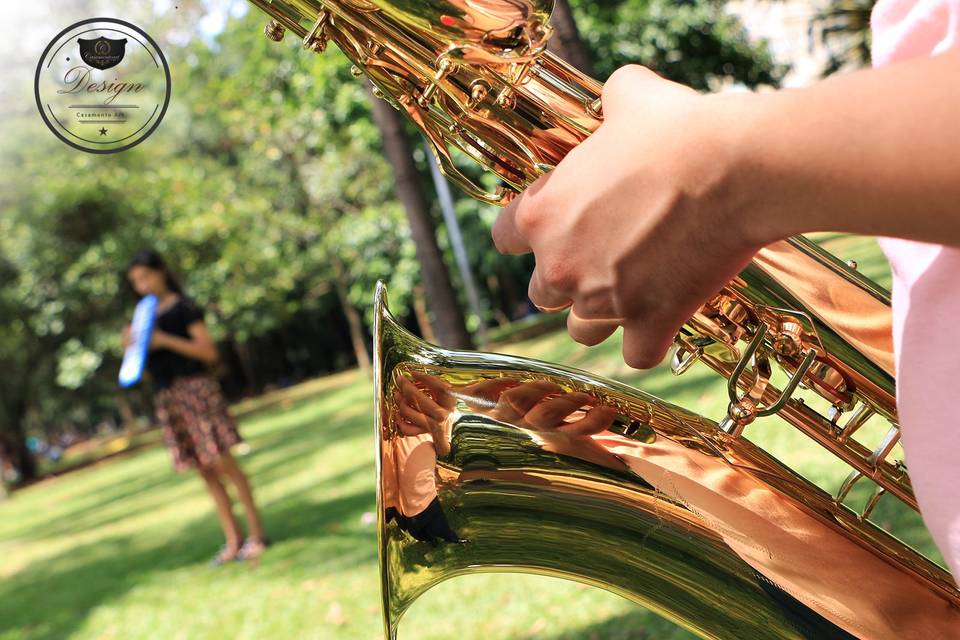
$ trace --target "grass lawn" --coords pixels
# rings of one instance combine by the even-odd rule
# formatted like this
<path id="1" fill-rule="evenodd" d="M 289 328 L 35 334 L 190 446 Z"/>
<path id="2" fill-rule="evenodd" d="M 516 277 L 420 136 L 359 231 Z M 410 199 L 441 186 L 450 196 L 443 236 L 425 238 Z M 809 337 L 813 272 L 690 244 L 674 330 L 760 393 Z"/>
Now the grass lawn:
<path id="1" fill-rule="evenodd" d="M 206 564 L 222 541 L 209 498 L 194 474 L 173 474 L 166 449 L 154 446 L 27 488 L 0 505 L 0 639 L 137 638 L 373 639 L 381 637 L 374 526 L 369 521 L 374 508 L 371 384 L 354 371 L 269 396 L 259 408 L 244 405 L 241 426 L 251 451 L 240 459 L 254 481 L 266 524 L 276 543 L 257 565 L 237 564 L 213 570 Z M 400 629 L 401 640 L 440 639 L 675 639 L 692 637 L 628 601 L 605 592 L 564 581 L 533 576 L 489 575 L 459 577 L 430 591 L 408 612 Z M 701 367 L 677 379 L 662 367 L 642 374 L 629 369 L 618 360 L 619 337 L 588 350 L 556 332 L 504 348 L 511 353 L 566 363 L 625 381 L 717 419 L 724 413 L 725 394 L 717 378 Z M 827 488 L 835 488 L 844 471 L 785 426 L 770 419 L 747 432 Z M 918 518 L 885 500 L 878 510 L 880 521 L 926 553 L 934 552 Z M 882 281 L 889 278 L 873 244 L 859 239 L 826 238 L 843 258 L 856 258 L 866 273 Z"/>

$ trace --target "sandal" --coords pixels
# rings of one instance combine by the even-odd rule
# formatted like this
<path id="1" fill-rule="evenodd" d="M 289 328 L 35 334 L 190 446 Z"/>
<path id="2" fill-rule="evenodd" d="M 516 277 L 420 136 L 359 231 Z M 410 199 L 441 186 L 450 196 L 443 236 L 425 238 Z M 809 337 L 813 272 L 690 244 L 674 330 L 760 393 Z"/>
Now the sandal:
<path id="1" fill-rule="evenodd" d="M 225 544 L 219 550 L 215 556 L 211 559 L 210 564 L 211 567 L 219 567 L 229 562 L 243 559 L 240 554 L 244 546 L 232 547 Z"/>
<path id="2" fill-rule="evenodd" d="M 237 560 L 254 560 L 260 557 L 263 553 L 271 544 L 270 538 L 266 537 L 259 538 L 253 537 L 248 537 L 237 552 L 236 557 Z"/>

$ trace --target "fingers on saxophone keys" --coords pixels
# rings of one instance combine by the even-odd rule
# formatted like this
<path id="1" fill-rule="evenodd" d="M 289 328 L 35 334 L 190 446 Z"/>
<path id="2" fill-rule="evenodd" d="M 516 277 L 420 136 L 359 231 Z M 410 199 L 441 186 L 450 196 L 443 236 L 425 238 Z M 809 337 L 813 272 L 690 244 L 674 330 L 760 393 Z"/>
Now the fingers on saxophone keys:
<path id="1" fill-rule="evenodd" d="M 567 325 L 568 332 L 573 340 L 587 346 L 593 346 L 601 343 L 614 333 L 619 325 L 617 320 L 593 320 L 580 317 L 578 313 L 579 305 L 575 305 L 568 316 Z"/>
<path id="2" fill-rule="evenodd" d="M 532 249 L 526 237 L 521 233 L 517 223 L 518 211 L 527 198 L 525 193 L 514 198 L 500 213 L 492 229 L 492 235 L 496 248 L 503 254 L 508 255 L 529 253 Z"/>
<path id="3" fill-rule="evenodd" d="M 645 315 L 642 321 L 629 322 L 624 324 L 623 342 L 623 357 L 626 364 L 634 369 L 649 369 L 661 364 L 680 326 L 678 323 L 660 318 L 655 315 Z"/>
<path id="4" fill-rule="evenodd" d="M 497 249 L 503 254 L 522 254 L 532 251 L 533 237 L 540 234 L 550 222 L 551 214 L 556 208 L 540 193 L 548 185 L 552 172 L 537 179 L 522 193 L 513 199 L 501 212 L 492 230 L 492 235 Z"/>
<path id="5" fill-rule="evenodd" d="M 542 312 L 558 312 L 572 305 L 572 299 L 566 289 L 572 285 L 572 274 L 568 274 L 561 265 L 548 269 L 538 265 L 532 274 L 528 288 L 528 295 L 530 299 Z"/>

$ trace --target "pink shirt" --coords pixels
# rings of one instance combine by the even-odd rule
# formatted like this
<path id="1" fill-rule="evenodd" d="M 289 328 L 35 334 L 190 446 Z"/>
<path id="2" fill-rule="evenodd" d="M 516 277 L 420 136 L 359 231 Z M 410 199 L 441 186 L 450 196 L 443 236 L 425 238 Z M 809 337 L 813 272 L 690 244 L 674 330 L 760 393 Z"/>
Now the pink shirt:
<path id="1" fill-rule="evenodd" d="M 955 342 L 960 320 L 960 248 L 895 239 L 882 239 L 881 245 L 893 268 L 894 342 L 897 366 L 898 403 L 906 461 L 925 522 L 955 575 L 960 576 L 960 491 L 957 486 L 960 468 L 960 349 Z M 960 45 L 960 0 L 878 0 L 872 15 L 874 66 L 881 66 L 921 56 L 931 56 Z"/>

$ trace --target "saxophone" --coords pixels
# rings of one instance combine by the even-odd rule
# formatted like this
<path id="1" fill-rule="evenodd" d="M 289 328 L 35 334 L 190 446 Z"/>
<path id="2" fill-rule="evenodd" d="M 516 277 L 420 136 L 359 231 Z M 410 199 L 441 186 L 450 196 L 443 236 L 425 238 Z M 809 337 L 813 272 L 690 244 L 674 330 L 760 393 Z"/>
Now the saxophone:
<path id="1" fill-rule="evenodd" d="M 801 236 L 763 248 L 742 273 L 702 306 L 677 334 L 670 367 L 679 376 L 699 361 L 727 380 L 728 413 L 717 423 L 630 387 L 573 369 L 517 357 L 446 350 L 426 344 L 402 329 L 389 312 L 385 287 L 378 286 L 375 303 L 375 363 L 378 535 L 385 635 L 393 640 L 403 613 L 423 591 L 450 577 L 478 571 L 532 572 L 569 578 L 604 588 L 640 603 L 704 638 L 960 638 L 960 592 L 949 573 L 873 523 L 870 516 L 884 495 L 917 509 L 905 464 L 893 457 L 899 440 L 888 292 Z M 354 62 L 354 75 L 372 80 L 375 93 L 406 115 L 424 133 L 444 173 L 473 198 L 502 205 L 558 162 L 602 123 L 601 85 L 548 52 L 551 0 L 250 0 L 271 17 L 264 34 L 277 42 L 290 30 L 317 54 L 333 42 Z M 777 415 L 840 459 L 850 470 L 837 492 L 821 490 L 743 436 L 756 419 Z M 500 179 L 492 190 L 459 168 L 466 157 Z M 885 434 L 873 445 L 863 440 L 864 425 L 880 423 Z M 848 499 L 860 484 L 869 493 L 861 506 Z"/>

